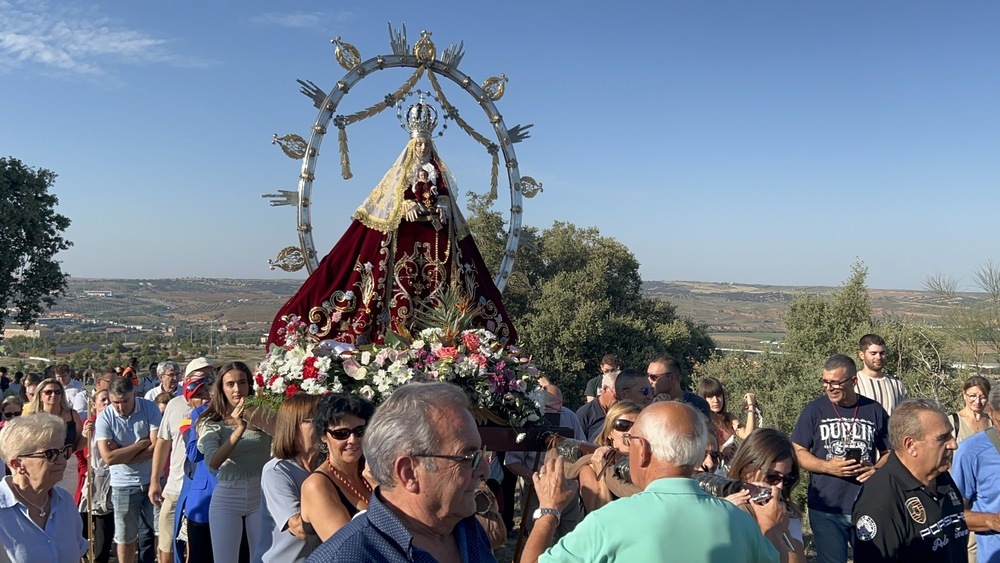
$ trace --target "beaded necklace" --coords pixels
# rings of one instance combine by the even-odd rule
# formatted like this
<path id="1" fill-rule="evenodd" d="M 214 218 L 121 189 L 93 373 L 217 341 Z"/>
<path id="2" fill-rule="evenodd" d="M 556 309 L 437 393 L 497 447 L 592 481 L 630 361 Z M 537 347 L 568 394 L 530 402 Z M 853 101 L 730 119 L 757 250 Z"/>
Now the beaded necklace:
<path id="1" fill-rule="evenodd" d="M 368 494 L 364 495 L 350 483 L 345 475 L 332 465 L 328 458 L 327 465 L 336 479 L 340 482 L 359 499 L 367 503 L 373 491 L 369 483 L 361 476 L 361 480 Z"/>

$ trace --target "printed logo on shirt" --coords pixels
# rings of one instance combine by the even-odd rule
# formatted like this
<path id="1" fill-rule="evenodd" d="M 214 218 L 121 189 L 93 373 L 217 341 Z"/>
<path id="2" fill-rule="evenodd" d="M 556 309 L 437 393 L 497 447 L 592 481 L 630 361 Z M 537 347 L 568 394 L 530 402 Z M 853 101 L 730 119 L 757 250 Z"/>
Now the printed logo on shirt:
<path id="1" fill-rule="evenodd" d="M 819 422 L 818 428 L 820 440 L 824 443 L 826 451 L 826 459 L 831 459 L 835 457 L 845 457 L 848 448 L 862 449 L 862 460 L 867 461 L 873 459 L 874 440 L 876 432 L 874 422 L 864 419 L 823 418 Z"/>
<path id="2" fill-rule="evenodd" d="M 856 538 L 862 541 L 871 541 L 877 534 L 877 526 L 874 520 L 869 516 L 865 515 L 858 519 L 856 526 Z"/>
<path id="3" fill-rule="evenodd" d="M 926 511 L 920 500 L 914 496 L 906 500 L 905 505 L 912 519 L 918 524 L 922 524 L 926 523 Z"/>

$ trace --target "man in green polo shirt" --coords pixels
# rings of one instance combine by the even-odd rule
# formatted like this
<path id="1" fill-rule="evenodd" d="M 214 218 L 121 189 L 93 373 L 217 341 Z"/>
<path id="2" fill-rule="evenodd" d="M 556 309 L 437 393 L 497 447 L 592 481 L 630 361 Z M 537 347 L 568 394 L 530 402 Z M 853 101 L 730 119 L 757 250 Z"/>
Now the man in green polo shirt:
<path id="1" fill-rule="evenodd" d="M 561 459 L 551 460 L 533 476 L 541 508 L 534 513 L 535 523 L 525 548 L 521 562 L 594 561 L 605 559 L 611 554 L 619 561 L 775 562 L 787 559 L 788 546 L 782 539 L 788 532 L 788 519 L 775 487 L 771 501 L 755 507 L 756 519 L 727 501 L 709 496 L 691 479 L 694 468 L 703 461 L 708 432 L 704 418 L 690 405 L 672 401 L 653 404 L 643 410 L 624 439 L 629 449 L 630 469 L 633 482 L 645 490 L 632 496 L 616 500 L 586 517 L 573 531 L 551 547 L 552 535 L 560 516 L 559 509 L 570 500 L 575 492 L 565 483 Z"/>

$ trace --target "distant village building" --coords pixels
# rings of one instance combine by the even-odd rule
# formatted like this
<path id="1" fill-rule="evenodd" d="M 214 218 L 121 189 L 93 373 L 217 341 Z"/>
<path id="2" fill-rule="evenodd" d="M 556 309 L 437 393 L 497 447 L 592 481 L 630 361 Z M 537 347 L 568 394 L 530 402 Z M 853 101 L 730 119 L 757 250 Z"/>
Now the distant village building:
<path id="1" fill-rule="evenodd" d="M 28 329 L 18 328 L 4 328 L 4 339 L 16 337 L 39 338 L 54 338 L 55 333 L 54 330 L 48 327 L 38 326 L 34 326 Z"/>
<path id="2" fill-rule="evenodd" d="M 114 296 L 112 291 L 106 291 L 84 290 L 84 295 L 88 297 L 109 298 Z"/>

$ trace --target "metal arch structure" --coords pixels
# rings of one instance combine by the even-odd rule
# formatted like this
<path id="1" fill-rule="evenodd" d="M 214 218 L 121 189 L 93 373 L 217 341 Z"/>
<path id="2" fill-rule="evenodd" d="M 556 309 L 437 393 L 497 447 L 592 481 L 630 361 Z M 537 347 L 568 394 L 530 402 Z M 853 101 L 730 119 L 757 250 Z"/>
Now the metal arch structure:
<path id="1" fill-rule="evenodd" d="M 355 65 L 317 105 L 321 109 L 312 127 L 304 153 L 297 194 L 297 227 L 303 260 L 309 272 L 313 272 L 319 265 L 312 234 L 311 207 L 311 193 L 322 142 L 328 131 L 332 120 L 337 128 L 336 110 L 341 101 L 354 85 L 374 72 L 390 68 L 424 68 L 429 71 L 448 78 L 476 99 L 492 125 L 498 140 L 498 149 L 502 151 L 510 187 L 511 203 L 507 243 L 501 263 L 493 281 L 502 293 L 506 287 L 520 242 L 523 210 L 522 181 L 513 144 L 525 137 L 517 129 L 509 130 L 495 104 L 486 91 L 470 77 L 453 66 L 440 60 L 420 61 L 417 56 L 409 54 L 392 54 L 373 57 Z M 303 82 L 303 93 L 314 97 L 317 102 L 322 91 Z"/>

